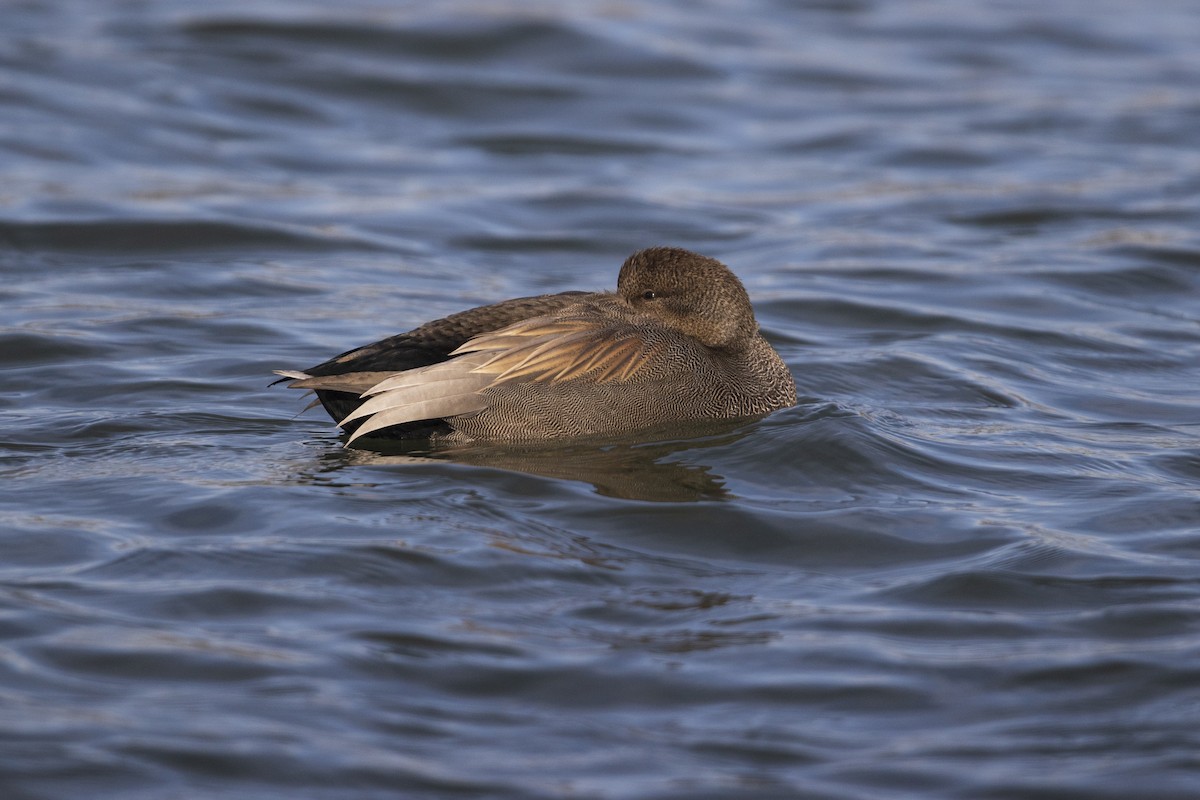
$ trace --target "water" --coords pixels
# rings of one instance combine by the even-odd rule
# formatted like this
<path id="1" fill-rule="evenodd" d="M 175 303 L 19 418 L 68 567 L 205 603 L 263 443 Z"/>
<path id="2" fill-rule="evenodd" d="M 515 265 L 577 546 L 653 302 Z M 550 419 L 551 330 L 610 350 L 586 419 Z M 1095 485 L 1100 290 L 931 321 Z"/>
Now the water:
<path id="1" fill-rule="evenodd" d="M 5 4 L 0 42 L 0 609 L 0 793 L 6 798 L 1116 798 L 1200 796 L 1200 95 L 1200 8 L 1194 2 L 816 3 L 207 3 L 62 0 Z M 627 253 L 652 244 L 681 245 L 726 260 L 747 283 L 765 330 L 796 374 L 802 404 L 754 424 L 689 436 L 543 447 L 473 447 L 431 459 L 343 450 L 330 422 L 269 381 L 272 368 L 297 368 L 452 311 L 514 295 L 611 287 Z"/>

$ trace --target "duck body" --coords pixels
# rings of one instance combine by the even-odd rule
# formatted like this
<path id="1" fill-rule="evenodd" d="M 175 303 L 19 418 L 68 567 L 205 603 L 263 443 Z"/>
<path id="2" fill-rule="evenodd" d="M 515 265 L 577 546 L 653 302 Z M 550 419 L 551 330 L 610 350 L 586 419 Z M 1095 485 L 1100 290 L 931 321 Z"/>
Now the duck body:
<path id="1" fill-rule="evenodd" d="M 542 439 L 622 433 L 674 422 L 752 417 L 796 404 L 795 384 L 784 362 L 760 333 L 745 288 L 721 262 L 680 249 L 658 247 L 634 253 L 621 268 L 617 292 L 571 292 L 515 299 L 464 311 L 343 354 L 303 372 L 280 371 L 294 388 L 314 389 L 321 404 L 352 437 L 421 438 L 445 441 Z"/>

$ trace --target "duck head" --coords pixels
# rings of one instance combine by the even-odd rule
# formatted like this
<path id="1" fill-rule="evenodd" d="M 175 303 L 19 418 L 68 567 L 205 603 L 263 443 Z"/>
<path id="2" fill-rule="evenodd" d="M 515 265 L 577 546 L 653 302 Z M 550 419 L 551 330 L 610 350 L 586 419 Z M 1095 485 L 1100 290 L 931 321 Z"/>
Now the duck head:
<path id="1" fill-rule="evenodd" d="M 681 248 L 653 247 L 633 253 L 623 264 L 618 279 L 618 295 L 637 311 L 655 317 L 663 324 L 714 348 L 732 348 L 746 343 L 758 333 L 758 327 L 748 295 L 740 280 L 721 262 Z"/>

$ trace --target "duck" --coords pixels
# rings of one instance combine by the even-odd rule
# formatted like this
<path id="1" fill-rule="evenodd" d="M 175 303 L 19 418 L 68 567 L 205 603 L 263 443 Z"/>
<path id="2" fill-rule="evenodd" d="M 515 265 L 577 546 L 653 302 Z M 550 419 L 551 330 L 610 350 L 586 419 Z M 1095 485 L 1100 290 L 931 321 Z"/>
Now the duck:
<path id="1" fill-rule="evenodd" d="M 661 246 L 633 252 L 620 267 L 616 291 L 570 292 L 516 298 L 463 311 L 338 355 L 304 371 L 276 370 L 290 388 L 315 391 L 318 402 L 349 436 L 346 447 L 362 438 L 427 439 L 435 442 L 522 441 L 623 434 L 670 424 L 758 417 L 797 404 L 796 385 L 786 364 L 761 333 L 745 286 L 724 263 L 682 248 Z"/>

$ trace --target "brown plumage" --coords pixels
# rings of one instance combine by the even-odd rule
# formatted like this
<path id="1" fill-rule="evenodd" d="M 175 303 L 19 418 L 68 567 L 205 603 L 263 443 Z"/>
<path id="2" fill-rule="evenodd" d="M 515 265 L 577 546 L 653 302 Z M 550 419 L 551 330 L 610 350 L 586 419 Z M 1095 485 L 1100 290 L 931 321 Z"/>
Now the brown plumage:
<path id="1" fill-rule="evenodd" d="M 341 355 L 303 372 L 280 371 L 292 388 L 313 389 L 330 415 L 352 434 L 348 443 L 369 434 L 391 438 L 478 439 L 522 440 L 626 432 L 677 421 L 724 419 L 761 415 L 796 403 L 795 384 L 783 361 L 760 334 L 745 288 L 727 267 L 716 260 L 677 248 L 655 247 L 633 254 L 621 267 L 616 294 L 572 292 L 510 300 L 465 311 Z"/>

